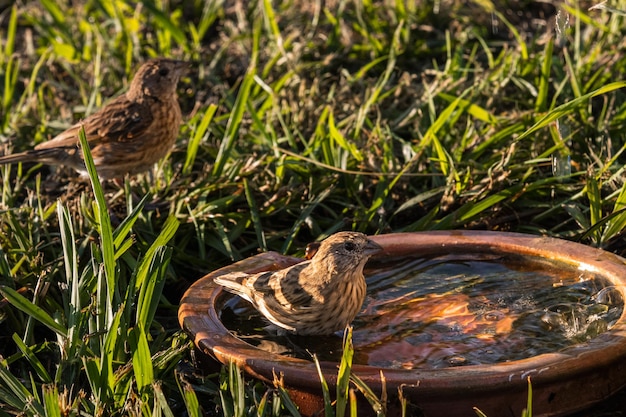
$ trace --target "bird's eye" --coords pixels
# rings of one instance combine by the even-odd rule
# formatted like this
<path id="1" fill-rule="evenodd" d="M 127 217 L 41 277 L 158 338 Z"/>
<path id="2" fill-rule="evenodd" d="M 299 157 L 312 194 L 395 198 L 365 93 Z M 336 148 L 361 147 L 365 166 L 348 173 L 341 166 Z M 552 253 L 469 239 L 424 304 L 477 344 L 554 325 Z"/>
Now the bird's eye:
<path id="1" fill-rule="evenodd" d="M 344 243 L 344 248 L 348 251 L 353 251 L 357 248 L 356 247 L 355 243 L 349 241 Z"/>
<path id="2" fill-rule="evenodd" d="M 169 72 L 170 71 L 166 68 L 161 68 L 160 70 L 159 68 L 158 74 L 163 77 L 167 76 Z"/>

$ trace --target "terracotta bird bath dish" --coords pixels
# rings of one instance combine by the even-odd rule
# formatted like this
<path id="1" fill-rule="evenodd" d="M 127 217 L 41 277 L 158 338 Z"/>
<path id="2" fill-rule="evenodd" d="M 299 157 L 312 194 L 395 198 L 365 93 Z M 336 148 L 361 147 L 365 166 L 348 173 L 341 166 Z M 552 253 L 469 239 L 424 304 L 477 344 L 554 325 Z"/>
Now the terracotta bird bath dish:
<path id="1" fill-rule="evenodd" d="M 606 399 L 626 385 L 626 316 L 624 312 L 626 260 L 610 253 L 564 240 L 513 233 L 469 231 L 449 231 L 392 234 L 369 237 L 384 249 L 372 257 L 366 265 L 367 298 L 352 325 L 354 350 L 353 372 L 378 394 L 387 390 L 387 415 L 400 415 L 399 392 L 407 401 L 408 416 L 475 416 L 474 407 L 491 417 L 520 416 L 527 403 L 528 379 L 532 382 L 533 416 L 563 416 L 579 411 Z M 193 284 L 181 300 L 178 321 L 207 359 L 226 364 L 233 361 L 250 375 L 270 383 L 279 375 L 304 416 L 323 415 L 322 390 L 312 353 L 320 360 L 321 368 L 333 392 L 342 346 L 342 332 L 329 336 L 305 336 L 277 334 L 251 305 L 214 284 L 214 278 L 230 272 L 252 273 L 282 269 L 303 260 L 270 252 L 256 255 L 210 273 Z M 366 404 L 358 415 L 373 415 Z"/>

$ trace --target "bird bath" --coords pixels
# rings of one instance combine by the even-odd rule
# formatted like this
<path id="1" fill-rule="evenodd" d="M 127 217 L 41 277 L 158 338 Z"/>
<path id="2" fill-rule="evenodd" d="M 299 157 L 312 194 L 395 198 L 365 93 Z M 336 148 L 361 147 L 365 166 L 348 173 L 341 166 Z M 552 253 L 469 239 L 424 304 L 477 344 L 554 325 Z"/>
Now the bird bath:
<path id="1" fill-rule="evenodd" d="M 381 393 L 381 370 L 385 378 L 391 416 L 398 407 L 397 394 L 399 386 L 410 404 L 410 414 L 428 416 L 471 416 L 475 406 L 490 416 L 519 416 L 526 405 L 527 377 L 533 383 L 533 416 L 567 415 L 602 400 L 626 385 L 626 328 L 623 308 L 626 274 L 626 260 L 612 254 L 568 241 L 513 233 L 465 231 L 392 234 L 372 237 L 385 251 L 371 259 L 365 272 L 369 296 L 354 323 L 354 372 L 376 392 Z M 312 415 L 322 408 L 321 388 L 316 369 L 307 352 L 313 351 L 320 357 L 322 369 L 329 384 L 335 383 L 341 337 L 273 336 L 265 331 L 255 311 L 214 284 L 213 277 L 232 271 L 258 272 L 283 268 L 302 260 L 269 252 L 257 255 L 211 273 L 194 283 L 182 299 L 179 314 L 180 325 L 191 335 L 200 351 L 222 363 L 235 362 L 249 374 L 271 383 L 274 373 L 283 375 L 285 384 L 304 415 Z"/>

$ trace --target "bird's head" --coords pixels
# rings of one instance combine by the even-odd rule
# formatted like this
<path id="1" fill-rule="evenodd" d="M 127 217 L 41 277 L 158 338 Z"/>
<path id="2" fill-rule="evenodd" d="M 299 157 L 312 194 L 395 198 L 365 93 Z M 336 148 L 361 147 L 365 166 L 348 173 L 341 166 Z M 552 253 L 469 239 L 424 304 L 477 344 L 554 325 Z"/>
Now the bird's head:
<path id="1" fill-rule="evenodd" d="M 321 242 L 319 248 L 313 257 L 312 262 L 332 262 L 335 271 L 339 272 L 346 271 L 351 269 L 355 270 L 364 266 L 366 262 L 371 256 L 381 252 L 383 248 L 363 234 L 358 232 L 337 232 Z"/>
<path id="2" fill-rule="evenodd" d="M 187 62 L 170 59 L 160 58 L 156 58 L 146 62 L 139 68 L 132 81 L 128 93 L 130 95 L 145 95 L 157 98 L 176 94 L 176 86 L 182 75 L 186 72 L 189 67 Z"/>

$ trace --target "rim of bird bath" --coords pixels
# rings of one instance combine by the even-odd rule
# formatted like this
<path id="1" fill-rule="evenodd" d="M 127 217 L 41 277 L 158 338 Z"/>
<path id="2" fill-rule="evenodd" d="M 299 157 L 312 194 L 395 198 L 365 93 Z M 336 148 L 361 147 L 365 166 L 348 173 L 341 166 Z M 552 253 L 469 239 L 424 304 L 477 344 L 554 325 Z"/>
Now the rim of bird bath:
<path id="1" fill-rule="evenodd" d="M 612 328 L 585 343 L 573 345 L 557 352 L 544 354 L 521 360 L 485 365 L 471 365 L 438 369 L 388 369 L 365 365 L 353 365 L 353 372 L 378 394 L 382 391 L 381 372 L 384 376 L 388 401 L 388 415 L 399 415 L 398 387 L 409 403 L 414 415 L 433 416 L 474 415 L 473 406 L 490 416 L 519 416 L 527 404 L 528 377 L 532 380 L 533 416 L 559 416 L 581 410 L 605 399 L 626 385 L 626 309 Z M 241 271 L 251 273 L 280 269 L 304 260 L 267 251 L 204 275 L 190 287 L 181 300 L 178 317 L 180 325 L 193 339 L 198 350 L 223 364 L 233 362 L 250 375 L 270 383 L 279 374 L 303 415 L 312 415 L 324 408 L 321 387 L 315 362 L 270 353 L 255 347 L 233 336 L 221 322 L 216 307 L 223 290 L 212 279 L 228 272 Z M 383 252 L 371 258 L 414 255 L 425 256 L 456 253 L 514 254 L 540 258 L 557 263 L 562 262 L 580 270 L 594 273 L 609 280 L 626 299 L 626 260 L 614 254 L 573 242 L 553 238 L 515 233 L 479 231 L 435 231 L 431 232 L 397 233 L 369 237 L 383 247 Z M 320 365 L 332 393 L 336 382 L 338 363 L 321 361 Z"/>

